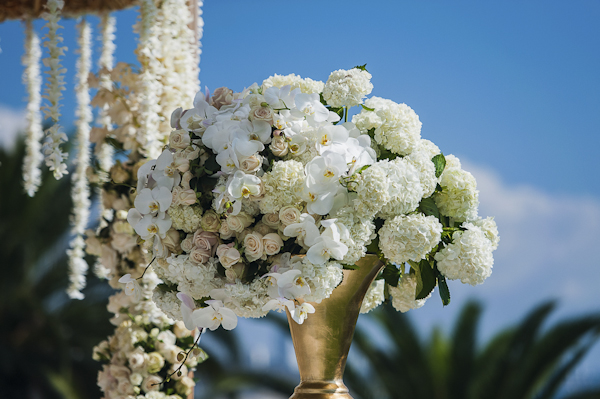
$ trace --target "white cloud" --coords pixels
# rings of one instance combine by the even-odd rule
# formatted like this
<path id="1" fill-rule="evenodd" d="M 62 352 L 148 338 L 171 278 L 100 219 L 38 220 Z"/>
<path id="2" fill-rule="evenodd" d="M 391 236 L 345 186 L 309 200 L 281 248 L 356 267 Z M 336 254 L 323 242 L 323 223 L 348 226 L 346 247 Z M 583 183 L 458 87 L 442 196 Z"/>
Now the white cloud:
<path id="1" fill-rule="evenodd" d="M 17 110 L 0 105 L 0 147 L 4 147 L 10 151 L 14 146 L 19 133 L 21 134 L 26 127 L 25 110 Z"/>

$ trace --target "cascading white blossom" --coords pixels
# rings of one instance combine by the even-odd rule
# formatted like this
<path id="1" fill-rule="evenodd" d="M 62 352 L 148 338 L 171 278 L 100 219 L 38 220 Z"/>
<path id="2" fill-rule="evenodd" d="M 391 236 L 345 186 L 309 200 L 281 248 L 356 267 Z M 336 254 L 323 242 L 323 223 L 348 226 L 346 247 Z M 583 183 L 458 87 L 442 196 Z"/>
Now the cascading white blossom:
<path id="1" fill-rule="evenodd" d="M 67 292 L 71 298 L 82 299 L 84 295 L 80 292 L 85 286 L 85 275 L 87 271 L 87 263 L 84 259 L 85 254 L 84 249 L 85 242 L 83 237 L 89 218 L 90 198 L 90 192 L 86 174 L 90 161 L 89 146 L 90 124 L 92 120 L 88 80 L 91 64 L 91 29 L 87 19 L 82 19 L 77 26 L 78 32 L 79 58 L 77 62 L 77 82 L 76 86 L 77 114 L 76 126 L 77 150 L 76 166 L 72 184 L 73 209 L 72 214 L 72 232 L 75 236 L 70 245 L 69 255 L 70 283 Z"/>
<path id="2" fill-rule="evenodd" d="M 68 174 L 67 167 L 65 163 L 68 154 L 62 151 L 60 147 L 62 143 L 66 142 L 68 139 L 65 133 L 61 131 L 58 121 L 60 117 L 60 100 L 62 96 L 61 92 L 65 89 L 64 75 L 67 70 L 62 67 L 60 57 L 63 56 L 67 48 L 59 44 L 63 42 L 63 37 L 58 33 L 58 29 L 62 27 L 58 23 L 61 17 L 61 12 L 64 5 L 64 0 L 49 0 L 46 5 L 48 12 L 43 13 L 43 18 L 47 21 L 44 27 L 48 29 L 47 33 L 43 38 L 44 39 L 43 45 L 48 49 L 48 57 L 44 58 L 43 63 L 49 70 L 47 71 L 48 79 L 43 97 L 49 102 L 49 105 L 43 107 L 45 117 L 52 119 L 52 126 L 46 130 L 46 142 L 44 150 L 46 164 L 53 173 L 56 179 L 60 179 L 63 175 Z"/>
<path id="3" fill-rule="evenodd" d="M 41 151 L 41 141 L 43 137 L 43 132 L 40 109 L 41 101 L 41 85 L 40 68 L 41 50 L 39 38 L 33 28 L 32 20 L 26 20 L 25 54 L 22 61 L 25 68 L 23 76 L 23 80 L 26 86 L 28 95 L 26 139 L 25 143 L 26 149 L 25 157 L 23 163 L 23 172 L 24 186 L 25 190 L 29 196 L 33 196 L 36 192 L 41 182 L 41 171 L 40 167 L 43 159 Z"/>
<path id="4" fill-rule="evenodd" d="M 158 78 L 163 66 L 157 58 L 158 33 L 160 24 L 158 20 L 159 12 L 153 0 L 142 0 L 140 4 L 141 21 L 139 25 L 139 43 L 137 52 L 141 67 L 141 72 L 139 76 L 139 83 L 141 87 L 140 126 L 136 135 L 136 139 L 140 144 L 142 154 L 150 158 L 156 158 L 160 153 L 161 144 L 160 139 L 160 119 L 159 114 L 161 110 L 159 100 L 162 88 Z"/>
<path id="5" fill-rule="evenodd" d="M 104 13 L 101 18 L 100 26 L 101 42 L 101 52 L 98 63 L 100 71 L 99 76 L 99 87 L 110 90 L 113 83 L 110 76 L 110 72 L 114 65 L 113 55 L 115 50 L 115 44 L 114 44 L 116 25 L 116 18 L 108 13 Z M 108 173 L 113 163 L 114 152 L 113 147 L 102 141 L 96 143 L 95 152 L 98 159 L 100 170 L 103 172 L 100 177 L 102 182 L 108 179 Z M 97 121 L 99 126 L 109 132 L 113 130 L 112 122 L 108 110 L 109 105 L 105 104 L 99 111 Z"/>

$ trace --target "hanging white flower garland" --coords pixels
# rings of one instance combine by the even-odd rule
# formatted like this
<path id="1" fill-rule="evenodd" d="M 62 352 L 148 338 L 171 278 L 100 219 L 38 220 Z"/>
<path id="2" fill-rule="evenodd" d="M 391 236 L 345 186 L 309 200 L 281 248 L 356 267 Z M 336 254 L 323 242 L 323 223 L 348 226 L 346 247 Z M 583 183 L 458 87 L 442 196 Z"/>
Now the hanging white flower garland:
<path id="1" fill-rule="evenodd" d="M 106 89 L 111 89 L 113 82 L 110 76 L 110 72 L 114 65 L 114 60 L 113 55 L 116 47 L 114 41 L 115 37 L 116 23 L 116 18 L 108 13 L 102 15 L 100 24 L 102 48 L 98 64 L 100 71 L 100 79 L 99 86 Z M 113 148 L 102 141 L 96 146 L 95 151 L 101 169 L 103 173 L 107 178 L 107 173 L 112 165 L 114 153 Z M 108 105 L 106 105 L 99 111 L 98 122 L 99 126 L 109 132 L 113 130 L 112 121 L 108 112 Z"/>
<path id="2" fill-rule="evenodd" d="M 33 24 L 31 20 L 26 20 L 25 54 L 22 60 L 25 67 L 23 78 L 28 94 L 26 139 L 25 144 L 26 148 L 26 152 L 23 164 L 23 172 L 24 186 L 25 190 L 29 196 L 33 196 L 41 183 L 41 172 L 40 167 L 42 162 L 41 145 L 41 141 L 43 137 L 43 132 L 40 109 L 41 101 L 41 85 L 40 68 L 41 50 L 39 38 L 33 29 Z"/>
<path id="3" fill-rule="evenodd" d="M 160 109 L 159 100 L 162 87 L 158 79 L 162 66 L 157 57 L 157 37 L 160 31 L 157 8 L 153 0 L 142 0 L 140 6 L 141 22 L 139 26 L 139 44 L 137 52 L 141 67 L 139 79 L 142 94 L 140 107 L 141 111 L 140 120 L 141 127 L 137 132 L 136 138 L 141 148 L 141 153 L 145 156 L 151 158 L 160 153 L 161 146 L 159 128 L 160 122 L 159 115 Z"/>
<path id="4" fill-rule="evenodd" d="M 78 41 L 80 57 L 77 62 L 77 73 L 76 96 L 78 108 L 76 125 L 78 154 L 72 188 L 73 209 L 72 218 L 72 232 L 75 236 L 71 242 L 69 251 L 70 285 L 67 292 L 71 298 L 82 299 L 84 295 L 80 292 L 85 286 L 85 276 L 88 266 L 84 258 L 85 254 L 84 250 L 85 244 L 83 237 L 89 218 L 90 201 L 89 197 L 90 192 L 86 174 L 90 163 L 89 144 L 90 124 L 92 120 L 92 114 L 90 103 L 88 76 L 90 72 L 91 60 L 91 31 L 89 23 L 84 18 L 78 25 Z"/>
<path id="5" fill-rule="evenodd" d="M 67 48 L 59 44 L 63 42 L 63 37 L 58 34 L 58 29 L 62 27 L 58 24 L 64 4 L 64 0 L 48 0 L 46 5 L 48 12 L 44 13 L 43 17 L 47 22 L 45 26 L 48 30 L 43 44 L 48 50 L 49 56 L 43 60 L 44 65 L 49 68 L 48 75 L 48 80 L 45 90 L 44 98 L 48 100 L 50 104 L 42 108 L 46 118 L 50 118 L 54 124 L 46 131 L 46 142 L 44 150 L 45 158 L 45 162 L 49 169 L 54 172 L 54 177 L 59 180 L 63 175 L 68 174 L 67 167 L 65 163 L 68 154 L 63 152 L 60 147 L 62 143 L 67 141 L 68 139 L 65 133 L 61 131 L 58 121 L 60 117 L 60 100 L 62 96 L 61 92 L 65 89 L 64 75 L 66 71 L 62 66 L 60 60 Z"/>

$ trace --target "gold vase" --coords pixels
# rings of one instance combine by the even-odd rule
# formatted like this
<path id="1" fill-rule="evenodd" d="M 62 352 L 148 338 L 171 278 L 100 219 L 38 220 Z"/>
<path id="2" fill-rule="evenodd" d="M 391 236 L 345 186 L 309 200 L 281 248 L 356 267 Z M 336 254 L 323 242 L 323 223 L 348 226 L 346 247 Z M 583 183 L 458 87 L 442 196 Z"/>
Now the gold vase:
<path id="1" fill-rule="evenodd" d="M 325 299 L 320 303 L 311 303 L 315 309 L 315 314 L 309 314 L 303 324 L 297 324 L 287 311 L 288 320 L 300 374 L 301 382 L 295 389 L 290 399 L 352 399 L 347 388 L 343 382 L 343 376 L 348 354 L 362 302 L 369 287 L 383 266 L 381 262 L 376 255 L 368 255 L 355 264 L 359 268 L 355 270 L 343 270 L 344 275 L 342 283 L 335 289 L 329 298 Z"/>

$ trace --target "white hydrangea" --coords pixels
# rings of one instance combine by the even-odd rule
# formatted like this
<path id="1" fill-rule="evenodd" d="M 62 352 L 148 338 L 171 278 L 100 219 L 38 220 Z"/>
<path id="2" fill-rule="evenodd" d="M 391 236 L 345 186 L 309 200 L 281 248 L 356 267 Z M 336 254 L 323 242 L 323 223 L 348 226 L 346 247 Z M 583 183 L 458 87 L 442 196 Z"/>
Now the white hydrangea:
<path id="1" fill-rule="evenodd" d="M 420 182 L 423 189 L 422 197 L 427 198 L 433 194 L 438 183 L 438 179 L 435 174 L 436 169 L 432 159 L 435 155 L 439 154 L 439 148 L 434 144 L 427 140 L 422 139 L 416 149 L 411 154 L 404 158 L 407 161 L 414 166 L 418 173 Z M 430 147 L 427 143 L 431 143 Z"/>
<path id="2" fill-rule="evenodd" d="M 179 320 L 182 318 L 180 306 L 181 306 L 181 302 L 176 296 L 177 292 L 165 291 L 159 289 L 155 289 L 153 295 L 152 299 L 155 304 L 168 316 L 174 320 Z"/>
<path id="3" fill-rule="evenodd" d="M 445 170 L 453 168 L 457 168 L 459 169 L 462 167 L 459 158 L 451 154 L 450 155 L 446 155 L 445 158 L 446 163 Z"/>
<path id="4" fill-rule="evenodd" d="M 383 98 L 374 96 L 366 100 L 364 106 L 375 111 L 369 111 L 363 108 L 361 112 L 353 116 L 352 121 L 360 131 L 363 134 L 367 134 L 369 130 L 379 128 L 383 123 L 383 121 L 376 111 L 377 109 L 381 109 L 388 106 L 391 101 Z"/>
<path id="5" fill-rule="evenodd" d="M 341 107 L 345 106 L 350 107 L 358 105 L 362 103 L 362 99 L 367 95 L 371 93 L 373 86 L 371 82 L 372 75 L 369 72 L 356 68 L 349 70 L 338 70 L 331 73 L 327 81 L 323 90 L 323 96 L 329 106 L 336 107 Z"/>
<path id="6" fill-rule="evenodd" d="M 440 185 L 443 190 L 434 194 L 434 200 L 440 212 L 444 215 L 460 220 L 471 220 L 477 218 L 477 211 L 479 203 L 479 191 L 477 190 L 476 181 L 472 174 L 459 168 L 452 167 L 446 168 L 440 177 Z"/>
<path id="7" fill-rule="evenodd" d="M 367 292 L 361 306 L 360 313 L 367 313 L 381 304 L 385 300 L 384 293 L 385 282 L 382 278 L 378 280 L 374 280 Z"/>
<path id="8" fill-rule="evenodd" d="M 390 201 L 392 197 L 389 188 L 392 183 L 388 177 L 388 169 L 387 167 L 389 162 L 387 160 L 380 161 L 372 165 L 360 174 L 357 181 L 358 185 L 356 191 L 358 196 L 354 203 L 355 209 L 360 217 L 370 218 L 378 212 Z"/>
<path id="9" fill-rule="evenodd" d="M 310 94 L 315 93 L 321 93 L 324 87 L 324 83 L 320 81 L 316 81 L 309 78 L 302 78 L 299 76 L 294 74 L 286 75 L 280 75 L 276 74 L 264 80 L 262 85 L 263 91 L 271 87 L 278 87 L 280 88 L 287 85 L 291 85 L 291 90 L 298 88 L 304 93 Z"/>
<path id="10" fill-rule="evenodd" d="M 167 214 L 171 217 L 172 227 L 178 230 L 181 230 L 187 233 L 194 233 L 200 226 L 202 216 L 203 212 L 202 208 L 198 205 L 186 206 L 188 205 L 173 205 L 168 209 Z"/>
<path id="11" fill-rule="evenodd" d="M 342 282 L 343 276 L 343 268 L 338 262 L 327 262 L 321 265 L 313 264 L 305 257 L 302 262 L 301 270 L 303 276 L 309 285 L 311 290 L 310 294 L 304 296 L 304 300 L 308 302 L 314 302 L 319 303 L 324 299 L 328 298 L 336 287 Z"/>
<path id="12" fill-rule="evenodd" d="M 386 258 L 394 263 L 401 264 L 410 260 L 417 262 L 424 258 L 440 241 L 443 227 L 436 217 L 432 216 L 425 216 L 421 214 L 413 214 L 415 215 L 399 216 L 392 219 L 387 219 L 382 227 L 379 231 L 379 246 Z"/>
<path id="13" fill-rule="evenodd" d="M 416 209 L 421 200 L 424 190 L 420 180 L 418 171 L 410 162 L 402 158 L 397 158 L 387 164 L 387 172 L 390 183 L 388 189 L 392 197 L 388 203 L 383 206 L 378 216 L 384 219 L 386 219 L 410 212 Z"/>
<path id="14" fill-rule="evenodd" d="M 431 292 L 425 299 L 415 300 L 417 280 L 415 274 L 404 274 L 398 283 L 397 287 L 395 287 L 388 285 L 389 292 L 392 297 L 392 306 L 397 310 L 404 313 L 410 310 L 419 308 L 423 306 L 428 298 L 431 297 Z"/>
<path id="15" fill-rule="evenodd" d="M 171 254 L 166 260 L 158 259 L 155 269 L 159 277 L 166 282 L 173 285 L 177 285 L 178 291 L 183 292 L 197 299 L 209 296 L 210 291 L 222 287 L 223 283 L 222 279 L 218 277 L 217 267 L 214 260 L 210 261 L 203 265 L 199 265 L 189 260 L 189 255 L 185 254 L 181 255 Z"/>
<path id="16" fill-rule="evenodd" d="M 269 284 L 267 279 L 257 278 L 249 284 L 245 284 L 238 280 L 233 284 L 226 284 L 224 288 L 227 295 L 227 299 L 224 303 L 227 307 L 234 311 L 239 317 L 252 318 L 257 318 L 265 316 L 268 312 L 262 309 L 265 304 L 271 299 L 268 295 L 268 288 Z"/>
<path id="17" fill-rule="evenodd" d="M 499 234 L 496 223 L 493 217 L 489 217 L 485 219 L 479 218 L 470 222 L 474 225 L 480 227 L 486 236 L 490 241 L 492 245 L 492 250 L 496 250 L 498 246 L 500 239 Z"/>
<path id="18" fill-rule="evenodd" d="M 390 100 L 374 97 L 366 101 L 365 105 L 370 108 L 374 108 L 374 112 L 363 109 L 360 114 L 355 116 L 352 121 L 363 134 L 367 133 L 371 129 L 375 129 L 374 138 L 376 142 L 394 153 L 401 155 L 407 155 L 411 153 L 419 143 L 422 122 L 421 123 L 417 114 L 407 104 L 398 104 Z"/>
<path id="19" fill-rule="evenodd" d="M 349 239 L 342 238 L 341 241 L 348 247 L 348 251 L 341 262 L 344 264 L 354 264 L 359 260 L 365 256 L 367 251 L 366 246 L 370 244 L 374 236 L 375 225 L 370 218 L 365 219 L 358 216 L 354 210 L 353 205 L 349 204 L 336 211 L 331 217 L 335 217 L 337 221 L 347 227 L 349 233 Z"/>
<path id="20" fill-rule="evenodd" d="M 263 198 L 260 202 L 260 211 L 264 214 L 279 212 L 279 210 L 285 206 L 294 205 L 301 202 L 300 194 L 302 190 L 305 178 L 304 167 L 300 162 L 293 160 L 275 162 L 271 171 L 267 173 L 262 177 L 265 193 Z"/>
<path id="21" fill-rule="evenodd" d="M 486 233 L 479 227 L 471 223 L 466 223 L 462 226 L 468 229 L 465 231 L 456 231 L 452 236 L 453 241 L 435 255 L 435 259 L 437 263 L 438 270 L 447 278 L 453 280 L 459 279 L 462 283 L 474 285 L 480 284 L 492 274 L 493 261 L 492 250 L 493 252 L 492 242 L 486 237 Z"/>

